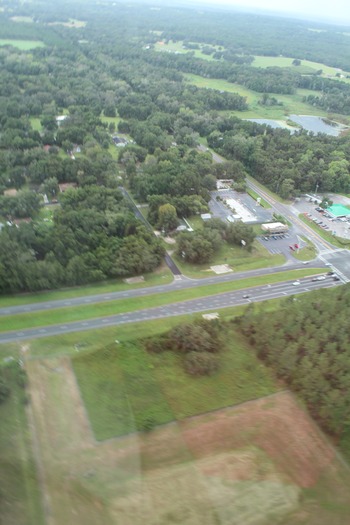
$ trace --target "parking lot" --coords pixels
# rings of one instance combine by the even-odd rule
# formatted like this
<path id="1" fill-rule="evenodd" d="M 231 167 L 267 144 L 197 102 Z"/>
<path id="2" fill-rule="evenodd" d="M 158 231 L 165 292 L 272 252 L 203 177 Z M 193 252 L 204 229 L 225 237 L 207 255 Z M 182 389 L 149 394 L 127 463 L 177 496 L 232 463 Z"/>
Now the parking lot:
<path id="1" fill-rule="evenodd" d="M 257 204 L 255 200 L 247 194 L 239 193 L 229 189 L 221 189 L 223 190 L 212 191 L 209 206 L 212 215 L 226 221 L 229 216 L 236 214 L 242 217 L 243 222 L 250 223 L 257 223 L 270 222 L 272 218 L 272 210 L 267 210 L 258 204 Z M 231 204 L 235 211 L 234 213 L 232 210 L 224 201 Z"/>
<path id="2" fill-rule="evenodd" d="M 300 213 L 304 213 L 308 219 L 318 225 L 322 229 L 342 238 L 350 239 L 350 219 L 340 218 L 333 218 L 326 212 L 322 214 L 318 205 L 313 202 L 309 202 L 309 198 L 301 198 L 300 202 L 295 203 L 293 207 L 296 212 L 296 214 Z"/>
<path id="3" fill-rule="evenodd" d="M 297 252 L 301 248 L 305 246 L 306 244 L 301 238 L 292 231 L 286 233 L 281 235 L 280 234 L 267 236 L 263 234 L 257 237 L 260 243 L 272 254 L 283 254 L 288 257 L 292 256 L 293 252 Z"/>

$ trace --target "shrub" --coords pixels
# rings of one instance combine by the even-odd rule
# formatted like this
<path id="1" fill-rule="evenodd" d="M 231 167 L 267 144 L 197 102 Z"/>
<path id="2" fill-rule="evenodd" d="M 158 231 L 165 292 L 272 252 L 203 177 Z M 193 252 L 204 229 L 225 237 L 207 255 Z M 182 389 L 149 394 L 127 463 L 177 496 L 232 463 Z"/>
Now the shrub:
<path id="1" fill-rule="evenodd" d="M 198 352 L 192 351 L 187 354 L 184 361 L 184 367 L 187 372 L 192 375 L 202 376 L 205 375 L 212 375 L 218 370 L 219 364 L 217 356 L 214 355 L 208 352 Z"/>

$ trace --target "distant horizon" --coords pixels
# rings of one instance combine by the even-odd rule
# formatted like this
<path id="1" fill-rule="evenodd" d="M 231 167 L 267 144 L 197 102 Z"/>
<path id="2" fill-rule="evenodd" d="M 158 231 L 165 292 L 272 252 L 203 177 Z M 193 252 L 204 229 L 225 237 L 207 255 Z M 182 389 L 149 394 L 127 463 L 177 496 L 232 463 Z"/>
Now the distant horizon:
<path id="1" fill-rule="evenodd" d="M 317 22 L 322 24 L 350 26 L 350 5 L 343 0 L 335 0 L 331 3 L 324 3 L 320 4 L 317 0 L 286 0 L 283 4 L 278 0 L 247 0 L 243 5 L 244 0 L 164 0 L 135 0 L 135 2 L 142 2 L 148 4 L 158 4 L 188 7 L 201 7 L 222 9 L 226 9 L 243 13 L 265 16 L 273 16 Z"/>

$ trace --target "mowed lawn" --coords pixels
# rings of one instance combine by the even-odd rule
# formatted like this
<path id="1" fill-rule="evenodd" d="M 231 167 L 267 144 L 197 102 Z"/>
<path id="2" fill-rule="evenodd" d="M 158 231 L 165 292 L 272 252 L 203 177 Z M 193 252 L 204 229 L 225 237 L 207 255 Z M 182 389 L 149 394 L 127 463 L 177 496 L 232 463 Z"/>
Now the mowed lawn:
<path id="1" fill-rule="evenodd" d="M 95 436 L 99 441 L 145 429 L 148 424 L 157 425 L 243 402 L 276 392 L 278 388 L 271 371 L 262 364 L 243 340 L 232 328 L 228 327 L 224 345 L 220 352 L 220 370 L 211 377 L 192 377 L 183 370 L 181 356 L 169 351 L 158 354 L 151 354 L 144 350 L 142 341 L 137 340 L 111 344 L 92 353 L 80 355 L 72 359 L 73 366 Z"/>

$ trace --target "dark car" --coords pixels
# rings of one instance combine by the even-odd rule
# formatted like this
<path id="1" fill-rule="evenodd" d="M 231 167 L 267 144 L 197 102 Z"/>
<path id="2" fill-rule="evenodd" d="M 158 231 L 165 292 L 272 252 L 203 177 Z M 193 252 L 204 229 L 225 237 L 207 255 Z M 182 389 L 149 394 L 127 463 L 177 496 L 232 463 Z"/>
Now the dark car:
<path id="1" fill-rule="evenodd" d="M 250 295 L 249 294 L 245 294 L 242 296 L 245 300 L 246 299 L 250 298 Z"/>
<path id="2" fill-rule="evenodd" d="M 334 275 L 333 278 L 334 281 L 340 281 L 340 277 L 338 275 Z"/>

